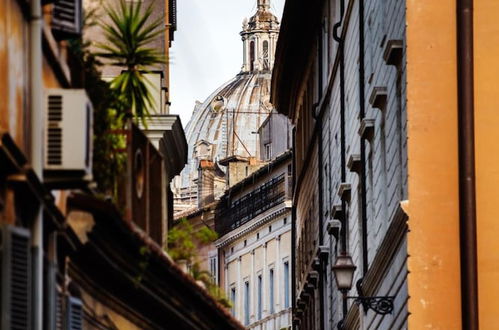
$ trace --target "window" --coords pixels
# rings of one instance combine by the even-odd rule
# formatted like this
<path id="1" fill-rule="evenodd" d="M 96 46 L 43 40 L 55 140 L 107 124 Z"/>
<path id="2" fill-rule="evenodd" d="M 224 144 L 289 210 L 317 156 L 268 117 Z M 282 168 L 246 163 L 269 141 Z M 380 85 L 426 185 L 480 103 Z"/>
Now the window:
<path id="1" fill-rule="evenodd" d="M 244 240 L 244 247 L 248 246 L 247 245 L 247 240 Z"/>
<path id="2" fill-rule="evenodd" d="M 258 281 L 257 304 L 257 314 L 258 320 L 261 320 L 262 318 L 262 275 L 259 275 L 258 277 Z"/>
<path id="3" fill-rule="evenodd" d="M 269 229 L 269 233 L 272 232 L 272 226 L 270 224 Z"/>
<path id="4" fill-rule="evenodd" d="M 269 305 L 270 314 L 273 314 L 274 312 L 274 269 L 270 269 L 269 274 Z"/>
<path id="5" fill-rule="evenodd" d="M 234 247 L 231 247 L 231 254 L 235 253 L 234 252 Z"/>
<path id="6" fill-rule="evenodd" d="M 245 283 L 244 302 L 244 323 L 245 325 L 249 325 L 250 319 L 250 309 L 249 311 L 250 305 L 250 296 L 249 281 L 246 281 Z"/>
<path id="7" fill-rule="evenodd" d="M 218 261 L 216 256 L 210 258 L 210 271 L 212 282 L 216 284 L 217 283 L 218 283 Z"/>
<path id="8" fill-rule="evenodd" d="M 264 145 L 265 151 L 265 158 L 266 160 L 270 160 L 272 156 L 272 150 L 271 143 L 268 143 Z"/>
<path id="9" fill-rule="evenodd" d="M 233 287 L 231 289 L 230 297 L 232 304 L 231 312 L 233 316 L 235 316 L 236 306 L 236 289 L 237 288 Z"/>
<path id="10" fill-rule="evenodd" d="M 284 218 L 283 221 L 283 225 L 286 225 L 287 223 L 287 218 Z"/>
<path id="11" fill-rule="evenodd" d="M 250 71 L 252 71 L 254 70 L 255 52 L 255 46 L 254 41 L 251 41 L 250 44 Z"/>
<path id="12" fill-rule="evenodd" d="M 283 281 L 284 289 L 284 306 L 285 308 L 289 308 L 290 307 L 289 296 L 289 262 L 287 261 L 285 262 L 284 263 Z"/>
<path id="13" fill-rule="evenodd" d="M 260 236 L 258 232 L 256 238 L 258 240 Z"/>
<path id="14" fill-rule="evenodd" d="M 264 68 L 265 70 L 269 70 L 270 66 L 269 61 L 269 48 L 268 41 L 265 40 L 263 43 L 263 52 Z"/>

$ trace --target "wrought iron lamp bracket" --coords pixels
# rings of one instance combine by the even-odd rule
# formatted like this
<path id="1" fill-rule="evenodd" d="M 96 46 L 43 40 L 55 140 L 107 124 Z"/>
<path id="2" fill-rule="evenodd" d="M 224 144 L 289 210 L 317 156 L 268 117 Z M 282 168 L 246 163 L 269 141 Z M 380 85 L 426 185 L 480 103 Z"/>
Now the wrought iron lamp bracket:
<path id="1" fill-rule="evenodd" d="M 354 299 L 354 303 L 358 305 L 362 304 L 363 308 L 366 313 L 370 309 L 376 313 L 382 315 L 391 314 L 394 307 L 393 303 L 395 296 L 376 296 L 372 297 L 358 296 L 348 296 L 347 299 Z"/>

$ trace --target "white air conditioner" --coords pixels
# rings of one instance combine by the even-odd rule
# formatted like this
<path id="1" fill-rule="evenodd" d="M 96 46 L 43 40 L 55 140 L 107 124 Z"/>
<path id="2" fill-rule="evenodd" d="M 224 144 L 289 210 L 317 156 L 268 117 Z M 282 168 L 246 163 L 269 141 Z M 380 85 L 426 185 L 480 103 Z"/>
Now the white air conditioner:
<path id="1" fill-rule="evenodd" d="M 93 135 L 92 124 L 93 113 L 91 104 L 84 89 L 47 89 L 45 99 L 46 122 L 45 131 L 44 160 L 44 175 L 50 177 L 64 177 L 73 179 L 78 178 L 85 178 L 85 180 L 91 180 L 92 167 L 92 139 Z"/>

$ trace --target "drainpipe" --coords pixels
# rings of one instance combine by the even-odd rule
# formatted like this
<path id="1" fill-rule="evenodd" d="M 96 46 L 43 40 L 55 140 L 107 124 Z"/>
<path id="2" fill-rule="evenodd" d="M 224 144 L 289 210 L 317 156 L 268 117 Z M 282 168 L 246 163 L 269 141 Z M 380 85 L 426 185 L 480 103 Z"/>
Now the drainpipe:
<path id="1" fill-rule="evenodd" d="M 318 207 L 319 217 L 319 247 L 323 246 L 324 240 L 323 228 L 324 220 L 324 211 L 323 204 L 324 200 L 323 187 L 323 174 L 322 170 L 323 166 L 323 141 L 322 116 L 317 114 L 317 110 L 321 102 L 323 95 L 323 59 L 322 55 L 323 51 L 322 36 L 322 22 L 317 35 L 318 53 L 318 101 L 313 105 L 312 114 L 315 121 L 315 129 L 317 130 L 318 140 L 318 171 L 319 189 L 318 193 L 319 203 Z M 319 308 L 320 316 L 320 328 L 324 329 L 325 314 L 324 291 L 324 273 L 326 270 L 326 266 L 322 257 L 319 261 L 320 263 L 319 280 L 319 300 L 320 304 Z M 322 114 L 322 112 L 319 108 L 319 113 Z"/>
<path id="2" fill-rule="evenodd" d="M 366 185 L 366 173 L 365 166 L 366 160 L 365 143 L 365 139 L 361 138 L 360 141 L 360 167 L 361 201 L 361 214 L 362 234 L 361 232 L 362 250 L 363 276 L 366 275 L 368 268 L 368 247 L 367 220 Z M 364 51 L 365 47 L 364 44 L 364 0 L 359 0 L 358 15 L 359 13 L 359 100 L 360 104 L 359 113 L 359 120 L 362 121 L 365 116 L 365 68 Z"/>
<path id="3" fill-rule="evenodd" d="M 335 24 L 333 28 L 333 37 L 336 42 L 338 42 L 338 50 L 340 58 L 340 127 L 341 139 L 340 143 L 341 161 L 341 181 L 346 182 L 345 138 L 345 79 L 344 46 L 344 41 L 340 35 L 338 35 L 339 30 L 343 23 L 345 7 L 344 0 L 340 0 L 340 21 Z M 341 228 L 341 234 L 340 232 L 341 242 L 340 253 L 344 255 L 347 251 L 347 226 L 346 203 L 342 198 L 341 205 L 342 205 L 343 221 Z M 345 319 L 348 311 L 347 299 L 343 296 L 342 304 L 343 320 Z M 343 321 L 340 321 L 339 326 L 341 328 Z"/>
<path id="4" fill-rule="evenodd" d="M 461 274 L 462 322 L 463 329 L 475 330 L 479 328 L 478 309 L 477 264 L 476 207 L 475 171 L 474 124 L 474 78 L 473 55 L 473 0 L 457 0 L 457 31 L 458 97 L 459 167 L 460 220 Z"/>
<path id="5" fill-rule="evenodd" d="M 31 128 L 31 165 L 36 174 L 39 178 L 43 178 L 43 135 L 44 121 L 42 104 L 43 100 L 42 57 L 42 9 L 40 0 L 35 0 L 30 2 L 30 15 L 29 34 L 30 50 L 29 54 L 30 76 L 29 94 L 31 99 L 30 104 Z M 31 228 L 32 242 L 32 330 L 41 330 L 43 325 L 43 229 L 42 206 L 38 206 L 37 214 Z"/>

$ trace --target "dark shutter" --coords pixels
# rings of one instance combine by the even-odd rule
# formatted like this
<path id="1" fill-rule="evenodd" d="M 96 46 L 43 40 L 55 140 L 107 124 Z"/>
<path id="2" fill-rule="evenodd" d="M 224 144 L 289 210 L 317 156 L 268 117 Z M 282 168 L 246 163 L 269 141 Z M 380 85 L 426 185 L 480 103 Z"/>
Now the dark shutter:
<path id="1" fill-rule="evenodd" d="M 51 26 L 54 37 L 59 40 L 74 38 L 76 38 L 80 36 L 82 32 L 82 0 L 55 0 L 52 15 L 52 22 Z"/>
<path id="2" fill-rule="evenodd" d="M 56 296 L 55 325 L 55 329 L 58 330 L 64 330 L 64 315 L 65 305 L 64 307 L 65 302 L 64 295 L 58 290 L 57 289 Z"/>
<path id="3" fill-rule="evenodd" d="M 82 301 L 75 297 L 69 296 L 67 302 L 67 325 L 66 330 L 83 330 L 83 312 Z"/>
<path id="4" fill-rule="evenodd" d="M 175 0 L 169 0 L 169 25 L 170 23 L 169 34 L 170 42 L 174 40 L 174 33 L 177 29 L 177 1 Z"/>
<path id="5" fill-rule="evenodd" d="M 26 229 L 5 225 L 0 227 L 1 233 L 0 251 L 1 265 L 1 329 L 5 329 L 22 330 L 30 328 L 31 283 L 30 278 L 31 266 L 30 243 L 30 232 Z"/>

